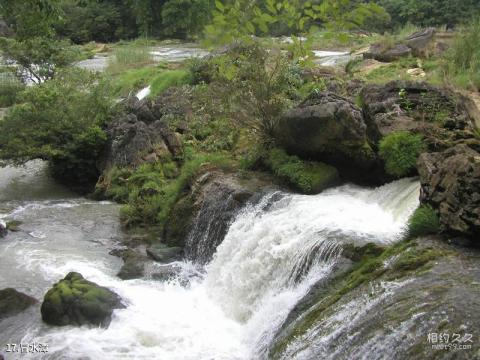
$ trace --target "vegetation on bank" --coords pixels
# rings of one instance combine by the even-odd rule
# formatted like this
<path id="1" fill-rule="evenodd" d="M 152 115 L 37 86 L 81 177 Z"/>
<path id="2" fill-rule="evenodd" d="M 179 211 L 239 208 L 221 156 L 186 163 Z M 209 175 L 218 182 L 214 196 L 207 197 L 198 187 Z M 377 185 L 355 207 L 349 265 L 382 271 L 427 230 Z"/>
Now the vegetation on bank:
<path id="1" fill-rule="evenodd" d="M 408 132 L 395 132 L 384 137 L 380 142 L 379 149 L 379 153 L 381 157 L 385 162 L 385 169 L 388 174 L 399 178 L 411 175 L 415 172 L 417 159 L 421 152 L 425 150 L 426 148 L 421 135 L 416 134 L 412 134 Z"/>
<path id="2" fill-rule="evenodd" d="M 440 225 L 438 216 L 434 210 L 430 206 L 426 205 L 422 205 L 418 208 L 417 208 L 410 218 L 408 223 L 408 227 L 407 236 L 410 238 L 414 238 L 439 233 L 440 229 Z"/>

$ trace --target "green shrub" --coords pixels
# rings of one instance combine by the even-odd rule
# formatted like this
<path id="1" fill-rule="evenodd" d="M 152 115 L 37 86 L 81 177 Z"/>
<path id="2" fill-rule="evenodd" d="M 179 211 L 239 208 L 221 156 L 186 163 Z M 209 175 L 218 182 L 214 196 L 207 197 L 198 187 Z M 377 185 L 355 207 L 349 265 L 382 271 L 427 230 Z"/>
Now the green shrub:
<path id="1" fill-rule="evenodd" d="M 272 172 L 277 176 L 305 194 L 313 194 L 318 193 L 336 183 L 339 177 L 337 170 L 330 166 L 322 163 L 314 162 L 304 162 L 297 157 L 287 155 L 284 150 L 278 149 L 273 149 L 268 152 L 265 162 Z"/>
<path id="2" fill-rule="evenodd" d="M 387 173 L 393 176 L 398 177 L 407 176 L 414 173 L 417 159 L 421 152 L 426 148 L 421 135 L 419 135 L 401 131 L 402 132 L 396 132 L 388 135 L 380 141 L 379 152 L 380 156 L 385 162 L 385 168 Z"/>
<path id="3" fill-rule="evenodd" d="M 422 205 L 417 209 L 409 219 L 408 228 L 408 237 L 413 238 L 426 235 L 438 233 L 440 228 L 439 218 L 435 211 L 428 205 Z"/>
<path id="4" fill-rule="evenodd" d="M 13 105 L 17 101 L 18 95 L 21 91 L 23 91 L 25 87 L 12 73 L 8 72 L 0 72 L 0 107 L 8 107 Z"/>
<path id="5" fill-rule="evenodd" d="M 97 181 L 99 174 L 96 165 L 106 141 L 106 134 L 102 128 L 114 113 L 114 103 L 109 85 L 95 75 L 77 68 L 57 74 L 54 79 L 33 87 L 27 87 L 21 94 L 19 103 L 11 109 L 0 123 L 0 158 L 22 163 L 32 159 L 42 158 L 49 161 L 56 179 L 78 190 L 88 190 Z"/>

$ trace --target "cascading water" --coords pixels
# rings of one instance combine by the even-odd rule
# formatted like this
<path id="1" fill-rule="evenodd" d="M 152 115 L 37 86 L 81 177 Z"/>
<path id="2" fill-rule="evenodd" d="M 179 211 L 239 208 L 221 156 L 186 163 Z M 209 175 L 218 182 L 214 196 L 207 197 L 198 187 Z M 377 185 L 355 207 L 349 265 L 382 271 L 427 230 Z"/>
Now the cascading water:
<path id="1" fill-rule="evenodd" d="M 42 323 L 38 306 L 1 322 L 0 344 L 38 342 L 49 344 L 49 353 L 34 358 L 55 359 L 254 359 L 266 357 L 266 350 L 275 333 L 295 305 L 315 283 L 333 272 L 344 242 L 389 244 L 400 238 L 407 219 L 418 204 L 419 185 L 416 180 L 404 179 L 376 189 L 368 189 L 347 185 L 313 196 L 305 196 L 282 193 L 267 194 L 259 203 L 246 208 L 238 214 L 213 258 L 205 267 L 202 276 L 191 279 L 187 287 L 182 279 L 163 282 L 144 279 L 123 281 L 115 276 L 121 265 L 119 259 L 108 254 L 123 236 L 119 227 L 117 205 L 106 202 L 98 203 L 75 197 L 64 190 L 57 196 L 49 183 L 37 190 L 33 189 L 28 176 L 21 172 L 13 177 L 11 169 L 0 169 L 0 191 L 3 195 L 1 218 L 23 220 L 22 231 L 0 240 L 0 288 L 12 287 L 41 299 L 48 288 L 69 271 L 78 271 L 90 280 L 112 289 L 122 297 L 128 307 L 115 311 L 109 329 L 81 327 L 51 327 Z M 179 265 L 187 273 L 196 265 L 180 261 Z M 36 191 L 35 197 L 26 195 L 29 190 Z M 29 172 L 41 176 L 39 169 Z"/>

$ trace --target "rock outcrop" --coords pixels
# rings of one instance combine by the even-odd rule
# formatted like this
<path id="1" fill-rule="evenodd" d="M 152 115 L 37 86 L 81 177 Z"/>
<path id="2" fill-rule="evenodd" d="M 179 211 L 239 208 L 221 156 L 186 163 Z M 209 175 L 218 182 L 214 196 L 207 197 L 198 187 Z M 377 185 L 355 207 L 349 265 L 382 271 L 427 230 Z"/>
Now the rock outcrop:
<path id="1" fill-rule="evenodd" d="M 13 30 L 9 27 L 7 23 L 1 18 L 0 19 L 0 37 L 12 37 L 14 34 Z"/>
<path id="2" fill-rule="evenodd" d="M 392 62 L 397 60 L 403 57 L 407 57 L 412 54 L 412 50 L 407 45 L 403 44 L 397 44 L 392 47 L 386 47 L 382 44 L 373 44 L 368 51 L 363 54 L 364 59 L 373 59 L 382 62 Z"/>
<path id="3" fill-rule="evenodd" d="M 46 293 L 41 308 L 41 312 L 43 321 L 51 325 L 61 326 L 70 325 L 75 325 L 79 326 L 87 324 L 106 327 L 108 326 L 114 309 L 124 308 L 120 297 L 112 291 L 87 280 L 79 273 L 71 272 L 62 280 L 57 283 Z"/>
<path id="4" fill-rule="evenodd" d="M 468 103 L 464 97 L 449 90 L 435 87 L 423 82 L 394 81 L 384 85 L 377 85 L 373 84 L 365 86 L 360 93 L 360 97 L 369 140 L 375 145 L 384 137 L 392 132 L 403 131 L 421 132 L 432 151 L 449 148 L 453 141 L 464 138 L 470 138 L 474 137 L 473 131 L 475 127 L 474 122 L 467 107 Z"/>
<path id="5" fill-rule="evenodd" d="M 204 263 L 208 262 L 223 239 L 236 214 L 248 203 L 258 201 L 267 189 L 272 189 L 272 179 L 268 176 L 256 173 L 252 173 L 247 176 L 243 177 L 214 169 L 205 169 L 199 177 L 193 181 L 182 197 L 173 208 L 165 226 L 164 239 L 168 246 L 184 248 L 184 254 L 186 258 Z"/>
<path id="6" fill-rule="evenodd" d="M 480 152 L 464 144 L 460 144 L 443 152 L 421 154 L 417 165 L 420 176 L 421 186 L 421 202 L 432 206 L 438 212 L 441 225 L 444 231 L 470 237 L 477 241 L 480 237 Z M 479 143 L 476 149 L 480 148 Z"/>
<path id="7" fill-rule="evenodd" d="M 30 307 L 38 302 L 36 299 L 18 291 L 12 288 L 7 288 L 0 291 L 0 320 L 12 316 L 16 315 Z"/>
<path id="8" fill-rule="evenodd" d="M 8 232 L 6 223 L 5 223 L 2 221 L 0 221 L 0 238 L 4 237 L 6 236 Z"/>
<path id="9" fill-rule="evenodd" d="M 304 159 L 320 161 L 331 165 L 339 169 L 341 175 L 360 181 L 364 180 L 374 173 L 374 169 L 378 167 L 378 159 L 369 144 L 367 136 L 367 127 L 363 118 L 362 111 L 351 101 L 345 98 L 329 92 L 322 92 L 313 94 L 298 106 L 286 112 L 279 120 L 274 132 L 275 141 L 290 154 L 296 155 Z"/>

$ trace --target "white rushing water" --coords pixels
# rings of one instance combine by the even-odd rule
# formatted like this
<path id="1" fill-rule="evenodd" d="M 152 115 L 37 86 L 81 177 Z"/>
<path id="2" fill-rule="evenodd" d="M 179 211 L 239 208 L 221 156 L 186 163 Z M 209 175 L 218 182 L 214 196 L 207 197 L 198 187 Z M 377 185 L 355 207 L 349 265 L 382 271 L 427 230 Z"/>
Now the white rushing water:
<path id="1" fill-rule="evenodd" d="M 36 341 L 49 344 L 49 353 L 33 358 L 56 359 L 155 359 L 229 360 L 262 358 L 269 342 L 290 311 L 317 281 L 330 274 L 341 251 L 342 242 L 351 241 L 361 244 L 372 241 L 384 244 L 392 243 L 401 237 L 407 219 L 418 204 L 419 185 L 416 180 L 404 179 L 376 189 L 368 189 L 350 185 L 339 187 L 314 196 L 307 196 L 275 193 L 267 196 L 259 204 L 245 209 L 235 220 L 213 259 L 206 267 L 203 275 L 192 278 L 187 286 L 180 280 L 165 282 L 143 279 L 123 281 L 116 277 L 122 261 L 108 254 L 121 240 L 123 235 L 119 226 L 117 205 L 106 202 L 98 203 L 64 194 L 54 199 L 50 184 L 44 183 L 45 192 L 38 190 L 30 197 L 26 196 L 28 183 L 21 198 L 5 197 L 0 218 L 23 220 L 22 231 L 0 239 L 0 288 L 12 287 L 41 299 L 54 282 L 62 278 L 70 271 L 81 272 L 85 278 L 112 289 L 122 297 L 128 307 L 115 311 L 109 329 L 82 327 L 50 327 L 41 322 L 39 306 L 0 322 L 0 344 Z M 0 169 L 0 194 L 22 186 L 18 178 L 12 177 L 12 170 Z M 182 262 L 177 264 L 189 272 L 196 265 Z"/>

